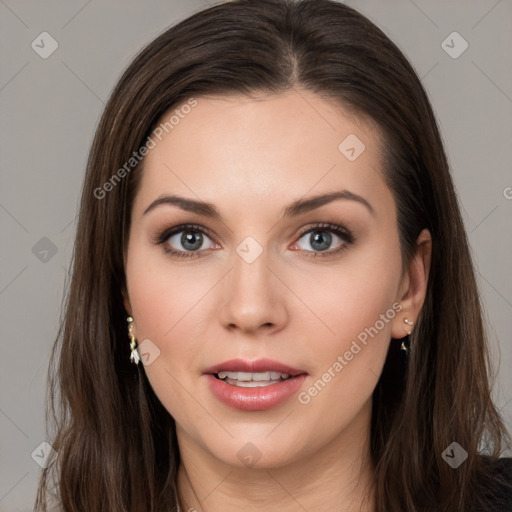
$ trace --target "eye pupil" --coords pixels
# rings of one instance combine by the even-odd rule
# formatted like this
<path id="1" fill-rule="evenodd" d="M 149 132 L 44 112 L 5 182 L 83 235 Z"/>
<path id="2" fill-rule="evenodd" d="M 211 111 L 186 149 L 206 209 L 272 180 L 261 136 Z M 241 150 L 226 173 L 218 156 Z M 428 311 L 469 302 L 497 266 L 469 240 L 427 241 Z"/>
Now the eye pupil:
<path id="1" fill-rule="evenodd" d="M 328 249 L 331 244 L 332 240 L 332 235 L 325 231 L 318 231 L 312 232 L 311 241 L 311 246 L 316 250 L 320 251 Z M 320 247 L 316 248 L 313 244 L 320 243 Z"/>
<path id="2" fill-rule="evenodd" d="M 198 231 L 184 231 L 181 238 L 181 243 L 184 248 L 188 250 L 196 250 L 200 248 L 203 242 L 202 238 L 202 234 Z M 188 246 L 189 242 L 193 246 Z"/>

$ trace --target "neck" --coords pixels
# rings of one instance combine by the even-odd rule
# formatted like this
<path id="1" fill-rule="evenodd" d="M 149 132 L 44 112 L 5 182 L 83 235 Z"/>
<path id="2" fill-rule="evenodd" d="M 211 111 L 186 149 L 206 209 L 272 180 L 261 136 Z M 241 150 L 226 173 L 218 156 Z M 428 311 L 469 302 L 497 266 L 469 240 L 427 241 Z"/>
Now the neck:
<path id="1" fill-rule="evenodd" d="M 208 512 L 232 512 L 246 510 L 293 512 L 311 510 L 324 510 L 374 512 L 373 487 L 373 466 L 371 462 L 369 443 L 369 432 L 371 412 L 371 405 L 367 404 L 353 422 L 333 439 L 311 454 L 291 463 L 265 468 L 232 466 L 221 461 L 195 443 L 178 427 L 177 431 L 181 456 L 181 462 L 178 473 L 178 491 L 182 512 L 193 510 Z"/>

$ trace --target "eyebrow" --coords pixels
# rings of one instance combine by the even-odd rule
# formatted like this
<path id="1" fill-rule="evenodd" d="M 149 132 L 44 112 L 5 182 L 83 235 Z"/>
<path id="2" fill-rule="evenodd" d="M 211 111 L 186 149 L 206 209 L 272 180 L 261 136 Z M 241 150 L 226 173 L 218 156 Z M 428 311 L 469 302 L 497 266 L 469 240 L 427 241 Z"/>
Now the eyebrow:
<path id="1" fill-rule="evenodd" d="M 305 199 L 300 199 L 287 206 L 283 211 L 282 218 L 286 218 L 298 216 L 304 214 L 336 200 L 347 200 L 356 202 L 363 205 L 373 216 L 376 212 L 368 201 L 359 195 L 346 190 L 326 193 Z M 145 215 L 156 208 L 162 205 L 166 205 L 175 206 L 183 210 L 219 220 L 223 219 L 214 204 L 174 195 L 164 195 L 159 197 L 148 206 L 142 215 Z"/>

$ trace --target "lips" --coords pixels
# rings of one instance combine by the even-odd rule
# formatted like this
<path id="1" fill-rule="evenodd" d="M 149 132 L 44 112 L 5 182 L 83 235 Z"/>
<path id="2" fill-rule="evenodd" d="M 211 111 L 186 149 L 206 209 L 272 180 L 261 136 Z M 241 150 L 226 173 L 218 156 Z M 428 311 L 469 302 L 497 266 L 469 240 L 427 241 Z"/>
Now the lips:
<path id="1" fill-rule="evenodd" d="M 209 389 L 218 400 L 229 407 L 245 411 L 261 411 L 269 409 L 285 402 L 301 388 L 308 374 L 304 371 L 270 359 L 262 359 L 255 361 L 246 361 L 239 359 L 235 359 L 210 367 L 204 371 Z"/>

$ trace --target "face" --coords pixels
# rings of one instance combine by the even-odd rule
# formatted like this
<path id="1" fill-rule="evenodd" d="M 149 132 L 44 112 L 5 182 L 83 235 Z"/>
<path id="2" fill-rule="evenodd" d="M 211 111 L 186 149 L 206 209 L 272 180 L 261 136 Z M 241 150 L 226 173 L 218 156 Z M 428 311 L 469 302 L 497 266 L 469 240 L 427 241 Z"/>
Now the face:
<path id="1" fill-rule="evenodd" d="M 230 97 L 197 98 L 197 105 L 148 153 L 133 208 L 126 260 L 127 290 L 125 308 L 134 318 L 134 333 L 143 353 L 145 372 L 158 398 L 175 420 L 181 449 L 200 451 L 205 458 L 240 467 L 252 458 L 261 467 L 280 467 L 328 449 L 337 443 L 354 444 L 368 433 L 372 393 L 382 369 L 391 336 L 405 336 L 399 303 L 410 284 L 402 266 L 394 200 L 383 179 L 378 134 L 370 125 L 345 114 L 337 104 L 307 91 L 251 98 Z M 334 194 L 314 202 L 309 199 Z"/>

